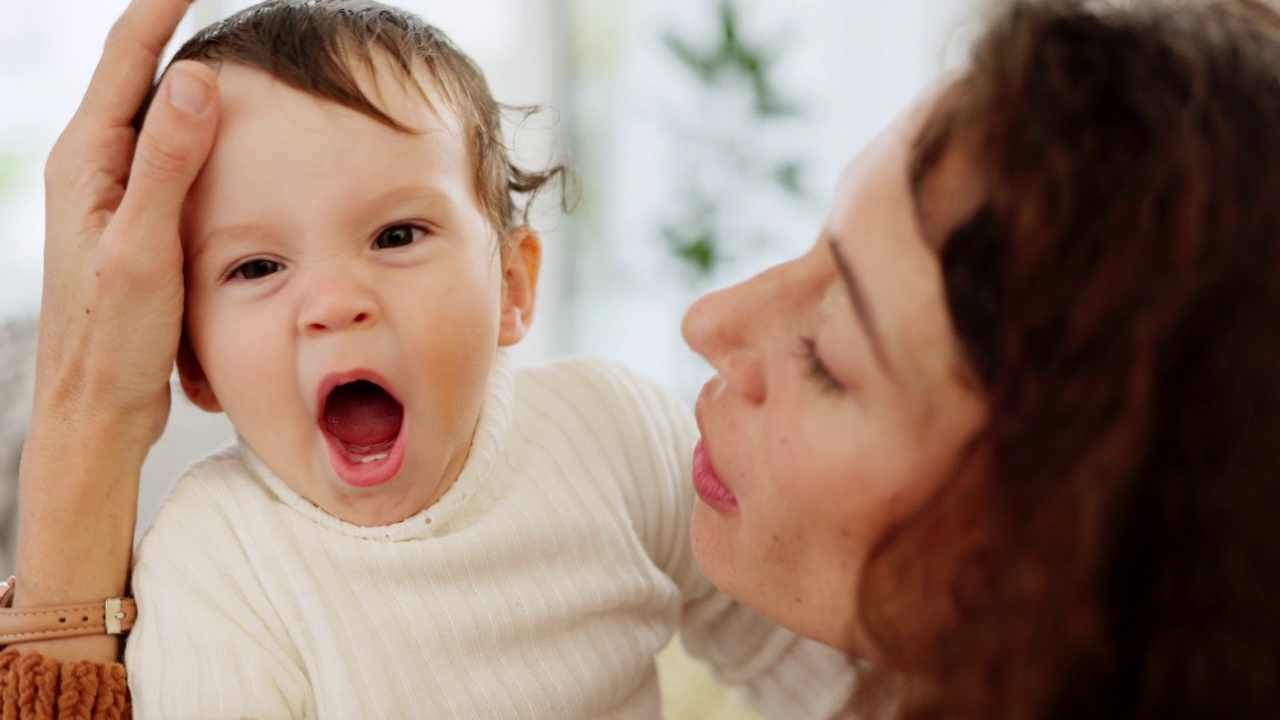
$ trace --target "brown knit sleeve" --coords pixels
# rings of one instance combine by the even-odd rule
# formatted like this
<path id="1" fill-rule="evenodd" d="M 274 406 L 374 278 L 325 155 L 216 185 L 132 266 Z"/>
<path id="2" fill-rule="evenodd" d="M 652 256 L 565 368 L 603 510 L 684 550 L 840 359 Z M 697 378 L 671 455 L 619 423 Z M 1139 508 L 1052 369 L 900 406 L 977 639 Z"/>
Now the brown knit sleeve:
<path id="1" fill-rule="evenodd" d="M 131 712 L 124 666 L 119 663 L 95 663 L 86 661 L 65 663 L 47 659 L 35 652 L 0 651 L 0 720 L 130 720 Z"/>

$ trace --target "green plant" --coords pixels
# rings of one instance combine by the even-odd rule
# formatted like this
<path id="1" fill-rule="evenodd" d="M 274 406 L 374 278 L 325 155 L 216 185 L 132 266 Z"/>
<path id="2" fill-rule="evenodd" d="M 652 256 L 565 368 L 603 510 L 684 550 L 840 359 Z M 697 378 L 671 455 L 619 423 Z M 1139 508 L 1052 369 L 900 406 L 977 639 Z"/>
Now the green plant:
<path id="1" fill-rule="evenodd" d="M 738 117 L 726 117 L 723 111 L 712 112 L 718 122 L 710 137 L 704 132 L 682 134 L 685 186 L 680 189 L 676 219 L 662 223 L 661 233 L 677 257 L 701 277 L 709 276 L 731 254 L 723 227 L 726 210 L 721 189 L 699 181 L 698 163 L 717 165 L 722 174 L 769 186 L 793 199 L 808 197 L 802 181 L 806 166 L 799 158 L 769 157 L 761 153 L 759 139 L 780 124 L 801 117 L 804 110 L 779 89 L 774 72 L 782 50 L 743 36 L 742 10 L 735 0 L 721 0 L 717 8 L 716 34 L 709 42 L 695 43 L 670 30 L 663 37 L 663 45 L 677 61 L 695 77 L 705 98 L 730 97 L 722 106 L 746 109 Z M 746 103 L 731 102 L 745 93 Z"/>
<path id="2" fill-rule="evenodd" d="M 21 158 L 16 155 L 0 153 L 0 202 L 17 189 L 21 161 Z"/>

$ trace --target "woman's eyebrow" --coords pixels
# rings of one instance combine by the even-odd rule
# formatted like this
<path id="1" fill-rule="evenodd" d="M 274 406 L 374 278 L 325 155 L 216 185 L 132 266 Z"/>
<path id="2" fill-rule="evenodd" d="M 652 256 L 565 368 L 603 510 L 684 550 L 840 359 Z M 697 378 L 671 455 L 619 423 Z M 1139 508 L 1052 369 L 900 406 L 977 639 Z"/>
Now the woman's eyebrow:
<path id="1" fill-rule="evenodd" d="M 872 350 L 877 362 L 887 374 L 891 374 L 878 325 L 855 274 L 841 251 L 838 239 L 831 232 L 826 232 L 823 236 L 831 250 L 841 277 L 848 293 L 852 307 L 870 342 Z"/>

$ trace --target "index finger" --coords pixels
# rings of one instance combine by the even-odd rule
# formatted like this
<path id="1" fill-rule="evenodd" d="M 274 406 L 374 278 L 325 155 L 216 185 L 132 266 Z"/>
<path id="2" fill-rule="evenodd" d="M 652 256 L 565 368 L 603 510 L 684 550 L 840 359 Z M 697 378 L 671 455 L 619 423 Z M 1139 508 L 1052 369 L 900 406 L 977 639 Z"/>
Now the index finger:
<path id="1" fill-rule="evenodd" d="M 97 125 L 105 124 L 110 127 L 123 127 L 131 125 L 134 115 L 152 85 L 158 63 L 166 45 L 193 0 L 132 0 L 110 30 L 102 54 L 80 106 L 76 112 L 76 119 L 82 121 L 87 118 Z"/>

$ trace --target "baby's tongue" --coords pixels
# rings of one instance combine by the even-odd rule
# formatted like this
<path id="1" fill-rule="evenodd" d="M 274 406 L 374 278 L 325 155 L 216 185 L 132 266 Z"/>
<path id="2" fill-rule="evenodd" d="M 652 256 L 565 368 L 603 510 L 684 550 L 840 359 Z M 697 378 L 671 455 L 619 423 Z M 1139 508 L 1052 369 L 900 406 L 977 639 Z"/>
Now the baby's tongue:
<path id="1" fill-rule="evenodd" d="M 353 450 L 375 450 L 380 446 L 392 444 L 400 432 L 403 415 L 403 407 L 384 390 L 375 384 L 363 380 L 337 387 L 331 394 L 325 404 L 323 421 L 328 432 Z"/>

